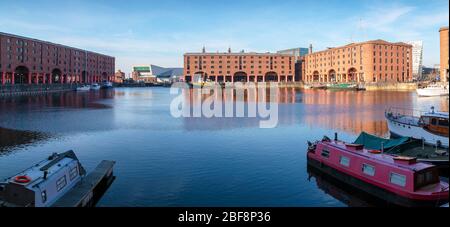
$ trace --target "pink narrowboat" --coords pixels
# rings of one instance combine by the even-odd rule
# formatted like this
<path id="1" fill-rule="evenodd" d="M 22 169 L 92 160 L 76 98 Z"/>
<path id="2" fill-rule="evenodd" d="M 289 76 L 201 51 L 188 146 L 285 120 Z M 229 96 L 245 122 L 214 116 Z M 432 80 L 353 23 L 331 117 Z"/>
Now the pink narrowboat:
<path id="1" fill-rule="evenodd" d="M 449 184 L 440 180 L 438 169 L 433 165 L 417 162 L 417 158 L 402 157 L 385 154 L 378 150 L 365 149 L 363 145 L 346 143 L 338 140 L 336 135 L 334 141 L 326 137 L 321 141 L 317 141 L 315 144 L 310 143 L 307 154 L 308 160 L 308 165 L 316 168 L 325 173 L 361 190 L 394 204 L 402 206 L 439 206 L 448 202 L 449 196 Z"/>

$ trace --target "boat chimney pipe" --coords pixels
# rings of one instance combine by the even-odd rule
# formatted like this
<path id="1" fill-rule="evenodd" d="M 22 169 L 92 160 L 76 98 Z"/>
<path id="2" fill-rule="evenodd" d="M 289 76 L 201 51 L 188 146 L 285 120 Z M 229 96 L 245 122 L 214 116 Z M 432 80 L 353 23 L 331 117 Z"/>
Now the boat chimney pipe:
<path id="1" fill-rule="evenodd" d="M 422 144 L 422 150 L 426 149 L 425 148 L 425 138 L 423 137 L 421 138 Z"/>
<path id="2" fill-rule="evenodd" d="M 384 142 L 381 142 L 381 152 L 384 153 Z"/>
<path id="3" fill-rule="evenodd" d="M 335 132 L 335 136 L 334 140 L 337 141 L 338 141 L 338 134 L 339 133 Z"/>

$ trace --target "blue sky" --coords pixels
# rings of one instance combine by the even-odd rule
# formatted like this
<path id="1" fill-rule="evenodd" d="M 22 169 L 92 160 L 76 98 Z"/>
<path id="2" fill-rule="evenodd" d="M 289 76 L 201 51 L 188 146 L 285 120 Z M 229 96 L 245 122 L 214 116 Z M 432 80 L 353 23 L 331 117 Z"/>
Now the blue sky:
<path id="1" fill-rule="evenodd" d="M 212 1 L 200 0 L 130 0 L 126 1 L 110 0 L 65 0 L 42 1 L 36 0 L 0 0 L 2 15 L 0 19 L 0 31 L 41 39 L 116 56 L 116 68 L 128 72 L 134 64 L 154 64 L 168 67 L 183 66 L 183 53 L 198 51 L 205 45 L 208 51 L 225 51 L 230 47 L 235 51 L 242 50 L 264 52 L 296 47 L 307 47 L 311 42 L 316 50 L 347 44 L 352 41 L 360 41 L 374 39 L 384 39 L 388 41 L 424 40 L 424 65 L 431 66 L 439 63 L 439 28 L 449 24 L 449 0 L 403 1 L 364 0 L 349 1 L 255 0 L 216 0 Z"/>

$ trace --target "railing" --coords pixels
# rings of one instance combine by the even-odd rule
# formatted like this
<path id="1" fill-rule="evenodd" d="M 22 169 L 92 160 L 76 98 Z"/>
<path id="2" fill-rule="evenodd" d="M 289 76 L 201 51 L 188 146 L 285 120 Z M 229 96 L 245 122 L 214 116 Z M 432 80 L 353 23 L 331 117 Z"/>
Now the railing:
<path id="1" fill-rule="evenodd" d="M 426 113 L 430 111 L 413 109 L 401 108 L 390 107 L 384 112 L 389 113 L 395 116 L 409 116 L 417 118 L 419 118 Z"/>

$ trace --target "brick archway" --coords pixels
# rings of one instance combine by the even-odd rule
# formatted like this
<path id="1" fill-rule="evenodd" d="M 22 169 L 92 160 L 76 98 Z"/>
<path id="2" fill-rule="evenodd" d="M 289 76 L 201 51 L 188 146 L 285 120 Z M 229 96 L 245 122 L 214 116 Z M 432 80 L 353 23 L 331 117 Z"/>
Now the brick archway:
<path id="1" fill-rule="evenodd" d="M 278 74 L 275 72 L 267 72 L 265 75 L 265 82 L 278 82 Z"/>
<path id="2" fill-rule="evenodd" d="M 29 73 L 30 73 L 28 68 L 25 66 L 19 66 L 15 68 L 14 73 L 14 79 L 13 83 L 16 84 L 25 84 L 29 83 L 29 79 L 28 77 Z"/>
<path id="3" fill-rule="evenodd" d="M 63 75 L 61 70 L 57 68 L 55 68 L 54 70 L 53 68 L 51 75 L 51 79 L 53 83 L 61 83 L 63 79 Z"/>
<path id="4" fill-rule="evenodd" d="M 241 72 L 236 72 L 234 75 L 234 82 L 248 82 L 248 77 L 246 73 L 244 72 L 239 71 Z"/>
<path id="5" fill-rule="evenodd" d="M 354 68 L 350 68 L 348 71 L 347 76 L 347 80 L 350 82 L 356 82 L 358 79 L 358 73 L 356 69 Z"/>
<path id="6" fill-rule="evenodd" d="M 331 69 L 328 74 L 328 78 L 330 82 L 336 82 L 336 71 L 333 69 Z"/>

